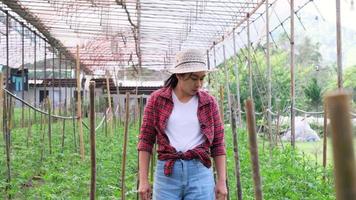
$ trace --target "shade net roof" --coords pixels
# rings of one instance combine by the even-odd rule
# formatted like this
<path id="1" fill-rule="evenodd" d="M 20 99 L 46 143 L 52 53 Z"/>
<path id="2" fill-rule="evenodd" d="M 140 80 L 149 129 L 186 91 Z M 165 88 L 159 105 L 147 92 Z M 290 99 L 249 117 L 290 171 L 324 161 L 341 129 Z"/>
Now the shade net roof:
<path id="1" fill-rule="evenodd" d="M 199 0 L 195 1 L 173 0 L 162 1 L 158 0 L 76 0 L 13 0 L 2 2 L 12 11 L 24 18 L 41 31 L 45 31 L 60 42 L 75 58 L 76 52 L 76 45 L 79 45 L 80 59 L 83 66 L 91 71 L 100 70 L 106 70 L 116 67 L 132 66 L 137 67 L 147 67 L 153 69 L 160 70 L 171 66 L 176 52 L 186 48 L 200 48 L 206 50 L 210 49 L 214 41 L 219 42 L 222 36 L 232 31 L 234 27 L 243 28 L 247 14 L 251 13 L 251 20 L 262 13 L 255 11 L 265 2 L 260 0 Z M 22 16 L 33 16 L 31 19 Z"/>
<path id="2" fill-rule="evenodd" d="M 221 50 L 223 36 L 228 44 L 227 51 L 227 57 L 233 55 L 232 32 L 237 33 L 236 48 L 242 48 L 247 46 L 246 29 L 248 14 L 251 25 L 251 42 L 255 42 L 264 38 L 266 34 L 265 29 L 265 0 L 128 0 L 2 0 L 0 4 L 1 12 L 0 19 L 2 23 L 0 27 L 1 37 L 0 45 L 2 50 L 6 49 L 4 41 L 5 25 L 5 16 L 3 12 L 6 11 L 22 20 L 31 30 L 24 29 L 25 37 L 24 48 L 32 49 L 25 52 L 25 63 L 33 62 L 34 37 L 31 32 L 32 28 L 39 31 L 39 35 L 51 44 L 46 46 L 47 58 L 52 57 L 58 58 L 60 51 L 62 59 L 76 60 L 77 45 L 79 45 L 79 55 L 82 68 L 91 73 L 98 74 L 117 69 L 125 69 L 140 73 L 140 67 L 161 71 L 172 66 L 174 62 L 174 55 L 180 50 L 188 48 L 199 48 L 205 50 L 209 50 L 210 62 L 212 68 L 223 61 Z M 288 22 L 290 15 L 289 0 L 270 0 L 268 5 L 271 9 L 269 15 L 271 19 L 270 30 L 271 37 L 276 29 L 289 32 Z M 10 23 L 10 29 L 15 31 L 10 32 L 10 66 L 20 66 L 22 60 L 12 54 L 20 55 L 21 43 L 21 32 L 20 23 Z M 295 1 L 296 22 L 302 24 L 300 11 L 309 4 L 316 4 L 311 0 Z M 37 38 L 37 60 L 44 60 L 44 42 Z M 2 51 L 2 64 L 5 57 L 5 51 Z M 213 51 L 219 51 L 213 60 Z M 313 12 L 317 13 L 319 8 L 315 7 Z"/>

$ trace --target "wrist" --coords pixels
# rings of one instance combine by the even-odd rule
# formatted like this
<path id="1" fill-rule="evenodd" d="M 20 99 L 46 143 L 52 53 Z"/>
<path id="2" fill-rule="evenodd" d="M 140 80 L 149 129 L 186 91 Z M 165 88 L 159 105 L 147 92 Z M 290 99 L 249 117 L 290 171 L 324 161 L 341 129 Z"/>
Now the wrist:
<path id="1" fill-rule="evenodd" d="M 218 178 L 217 181 L 217 183 L 226 183 L 226 179 L 220 178 Z"/>

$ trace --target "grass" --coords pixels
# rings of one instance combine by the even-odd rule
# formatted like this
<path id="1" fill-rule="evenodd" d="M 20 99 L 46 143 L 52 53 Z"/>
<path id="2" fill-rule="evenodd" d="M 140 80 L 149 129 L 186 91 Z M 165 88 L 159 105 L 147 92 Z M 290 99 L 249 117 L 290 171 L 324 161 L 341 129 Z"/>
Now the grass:
<path id="1" fill-rule="evenodd" d="M 319 165 L 322 165 L 323 161 L 323 137 L 320 141 L 316 142 L 297 142 L 296 145 L 297 149 L 301 152 L 303 152 L 308 156 L 310 157 L 312 161 L 316 161 Z M 327 151 L 327 164 L 332 164 L 333 160 L 332 143 L 331 138 L 328 138 Z M 356 138 L 353 138 L 353 142 L 354 146 L 355 147 L 356 147 Z M 355 148 L 354 149 L 354 155 L 356 155 L 356 148 Z"/>
<path id="2" fill-rule="evenodd" d="M 5 153 L 1 154 L 0 161 L 0 198 L 5 198 L 10 193 L 13 199 L 88 199 L 89 194 L 90 174 L 89 139 L 88 130 L 84 128 L 84 137 L 86 157 L 82 162 L 78 153 L 78 134 L 73 135 L 73 125 L 72 121 L 67 121 L 65 133 L 65 147 L 61 148 L 62 122 L 60 121 L 52 125 L 52 154 L 49 153 L 47 132 L 48 126 L 44 123 L 41 131 L 40 124 L 32 124 L 32 136 L 27 145 L 28 128 L 16 128 L 12 130 L 11 173 L 12 178 L 9 191 L 4 191 L 7 185 L 6 180 Z M 303 155 L 299 150 L 292 150 L 288 145 L 285 149 L 275 148 L 272 153 L 273 157 L 270 159 L 268 149 L 263 150 L 260 140 L 259 149 L 260 167 L 263 185 L 264 199 L 335 199 L 332 171 L 330 167 L 324 172 L 320 164 L 313 162 L 311 157 Z M 117 126 L 113 136 L 105 135 L 105 125 L 98 130 L 96 139 L 97 155 L 97 199 L 120 199 L 121 193 L 121 175 L 123 140 L 123 126 Z M 127 199 L 136 199 L 137 153 L 136 148 L 138 132 L 137 125 L 131 125 L 129 132 L 129 139 L 127 157 L 125 182 Z M 239 148 L 241 167 L 241 180 L 244 199 L 254 199 L 252 175 L 247 139 L 247 134 L 245 130 L 239 130 Z M 231 199 L 236 199 L 236 182 L 234 170 L 234 156 L 231 130 L 227 127 L 226 134 L 227 156 L 230 195 Z M 0 145 L 4 146 L 4 138 L 0 137 Z M 321 180 L 325 173 L 326 181 Z M 43 156 L 41 160 L 41 152 L 43 152 Z"/>

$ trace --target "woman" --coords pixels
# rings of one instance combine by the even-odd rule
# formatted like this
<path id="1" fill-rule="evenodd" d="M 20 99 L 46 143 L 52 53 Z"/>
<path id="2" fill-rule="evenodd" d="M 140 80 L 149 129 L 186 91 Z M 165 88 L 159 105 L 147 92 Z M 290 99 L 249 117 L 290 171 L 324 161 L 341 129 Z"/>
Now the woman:
<path id="1" fill-rule="evenodd" d="M 164 87 L 154 92 L 151 96 L 145 108 L 138 145 L 139 157 L 139 191 L 142 200 L 150 199 L 151 189 L 148 179 L 148 171 L 151 154 L 154 143 L 157 141 L 158 147 L 157 151 L 158 157 L 155 174 L 153 190 L 153 200 L 196 200 L 225 199 L 227 194 L 226 183 L 224 130 L 216 101 L 212 96 L 201 90 L 204 79 L 209 71 L 206 66 L 204 54 L 200 51 L 195 49 L 190 49 L 177 54 L 175 67 L 169 71 L 173 74 L 166 81 Z M 214 158 L 217 174 L 217 179 L 215 185 L 211 165 L 210 156 Z"/>

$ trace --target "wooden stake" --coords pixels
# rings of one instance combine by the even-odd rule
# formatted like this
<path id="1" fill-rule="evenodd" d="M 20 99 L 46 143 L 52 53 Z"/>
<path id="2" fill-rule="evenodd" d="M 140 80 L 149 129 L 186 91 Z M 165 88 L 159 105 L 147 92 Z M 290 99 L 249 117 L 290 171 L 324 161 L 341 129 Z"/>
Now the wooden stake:
<path id="1" fill-rule="evenodd" d="M 47 101 L 48 117 L 48 135 L 49 147 L 49 151 L 51 155 L 52 153 L 51 137 L 51 112 L 52 107 L 51 109 L 51 102 L 48 96 Z"/>
<path id="2" fill-rule="evenodd" d="M 294 53 L 295 49 L 294 38 L 294 0 L 291 0 L 290 3 L 290 15 L 291 19 L 290 21 L 291 25 L 290 28 L 291 32 L 290 37 L 290 49 L 291 47 L 290 56 L 290 65 L 291 85 L 290 96 L 291 98 L 291 110 L 290 108 L 291 116 L 291 145 L 294 149 L 295 147 L 295 112 L 294 108 L 295 104 L 295 79 L 294 60 Z"/>
<path id="3" fill-rule="evenodd" d="M 108 124 L 109 134 L 112 138 L 113 134 L 113 129 L 112 131 L 113 127 L 112 119 L 113 111 L 111 101 L 111 95 L 109 81 L 109 76 L 110 74 L 107 70 L 106 73 L 106 86 L 107 90 L 108 104 L 109 111 L 108 114 L 108 119 L 107 117 Z"/>
<path id="4" fill-rule="evenodd" d="M 32 138 L 32 125 L 31 114 L 32 116 L 31 112 L 31 108 L 28 109 L 28 115 L 29 113 L 28 118 L 29 116 L 27 127 L 28 128 L 27 133 L 27 143 L 26 141 L 27 147 L 29 147 L 29 143 Z"/>
<path id="5" fill-rule="evenodd" d="M 4 104 L 4 97 L 3 82 L 3 75 L 0 71 L 0 115 L 1 119 L 5 118 L 4 117 L 3 110 L 4 112 L 3 108 Z M 0 130 L 3 131 L 3 121 L 2 119 L 0 122 Z"/>
<path id="6" fill-rule="evenodd" d="M 124 135 L 123 152 L 122 165 L 122 169 L 121 186 L 121 199 L 123 200 L 127 199 L 125 197 L 125 180 L 126 162 L 126 157 L 128 134 L 129 116 L 130 95 L 130 94 L 128 91 L 126 94 L 126 103 L 125 118 Z"/>
<path id="7" fill-rule="evenodd" d="M 90 135 L 91 163 L 91 179 L 90 196 L 90 200 L 94 200 L 95 199 L 96 187 L 96 141 L 95 134 L 95 99 L 94 101 L 95 94 L 94 92 L 95 88 L 95 83 L 94 81 L 90 81 L 89 89 L 90 89 Z"/>
<path id="8" fill-rule="evenodd" d="M 250 152 L 251 156 L 251 161 L 253 172 L 254 187 L 255 193 L 255 199 L 257 200 L 261 200 L 263 199 L 262 190 L 262 186 L 260 172 L 259 167 L 258 154 L 258 150 L 256 134 L 255 126 L 254 105 L 252 100 L 248 99 L 245 103 L 246 111 L 247 123 L 249 135 Z"/>
<path id="9" fill-rule="evenodd" d="M 143 103 L 143 95 L 141 95 L 140 100 L 139 115 L 139 119 L 138 134 L 140 134 L 141 125 L 142 121 L 143 107 L 144 106 Z M 138 191 L 139 185 L 139 174 L 137 174 L 136 190 L 137 189 Z M 139 171 L 138 162 L 139 164 L 139 152 L 137 152 L 137 171 Z M 136 198 L 138 200 L 139 198 L 139 194 L 137 191 Z M 153 163 L 150 164 L 153 165 Z"/>
<path id="10" fill-rule="evenodd" d="M 353 147 L 353 141 L 351 120 L 350 111 L 350 103 L 349 94 L 341 90 L 339 90 L 326 96 L 326 106 L 327 108 L 332 130 L 333 155 L 334 161 L 334 173 L 335 177 L 336 197 L 337 200 L 347 200 L 356 199 L 356 170 L 355 157 Z"/>
<path id="11" fill-rule="evenodd" d="M 324 135 L 323 142 L 323 165 L 324 171 L 323 180 L 325 181 L 326 178 L 325 173 L 327 161 L 327 114 L 326 103 L 324 106 L 324 115 L 323 132 L 323 137 Z"/>
<path id="12" fill-rule="evenodd" d="M 237 116 L 235 111 L 236 109 L 235 101 L 234 98 L 230 98 L 232 99 L 232 108 L 231 112 L 232 120 L 231 127 L 232 125 L 233 144 L 234 148 L 233 147 L 234 152 L 235 168 L 236 181 L 237 191 L 236 190 L 237 194 L 238 200 L 242 200 L 242 189 L 241 184 L 240 165 L 239 155 L 238 146 L 238 133 L 236 125 L 236 116 Z"/>
<path id="13" fill-rule="evenodd" d="M 77 122 L 79 134 L 80 150 L 81 159 L 84 160 L 85 153 L 84 152 L 84 141 L 83 134 L 82 119 L 81 100 L 81 89 L 80 70 L 80 64 L 79 49 L 79 45 L 77 45 L 76 65 L 76 69 L 77 87 L 77 114 L 78 118 Z"/>

